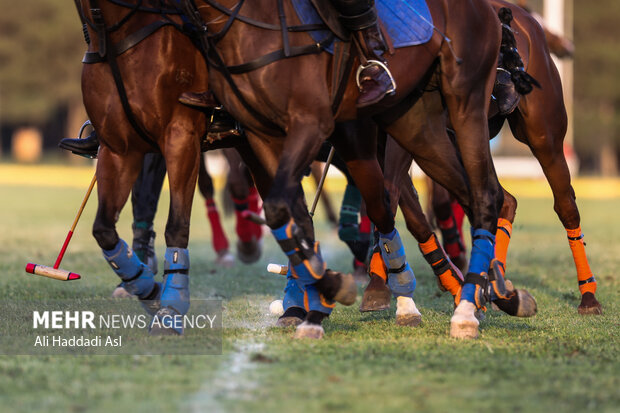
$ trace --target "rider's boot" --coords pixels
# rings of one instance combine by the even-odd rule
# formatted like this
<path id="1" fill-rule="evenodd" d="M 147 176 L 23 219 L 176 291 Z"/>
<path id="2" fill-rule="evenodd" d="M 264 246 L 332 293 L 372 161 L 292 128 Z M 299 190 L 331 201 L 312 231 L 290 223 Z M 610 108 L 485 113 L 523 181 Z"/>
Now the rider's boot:
<path id="1" fill-rule="evenodd" d="M 360 92 L 357 102 L 359 109 L 379 102 L 385 95 L 393 93 L 396 87 L 391 74 L 380 55 L 387 51 L 386 43 L 378 27 L 376 10 L 374 6 L 374 0 L 331 0 L 340 14 L 340 19 L 345 27 L 354 32 L 356 42 L 359 47 L 361 64 L 357 72 L 358 85 Z"/>
<path id="2" fill-rule="evenodd" d="M 97 156 L 99 145 L 99 140 L 94 130 L 85 138 L 78 138 L 74 139 L 70 138 L 66 138 L 62 139 L 59 143 L 59 147 L 66 150 L 69 150 L 74 153 L 80 155 L 84 155 L 89 157 L 96 158 Z"/>
<path id="3" fill-rule="evenodd" d="M 182 93 L 178 99 L 179 102 L 184 104 L 188 106 L 199 108 L 212 109 L 219 106 L 214 96 L 210 90 L 203 92 L 186 92 Z"/>

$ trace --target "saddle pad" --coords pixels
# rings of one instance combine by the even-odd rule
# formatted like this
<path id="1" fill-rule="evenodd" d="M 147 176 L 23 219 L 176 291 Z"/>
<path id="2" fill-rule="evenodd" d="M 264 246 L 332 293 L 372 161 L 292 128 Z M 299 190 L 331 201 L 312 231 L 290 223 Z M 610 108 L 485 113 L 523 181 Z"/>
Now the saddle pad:
<path id="1" fill-rule="evenodd" d="M 376 0 L 376 6 L 377 12 L 395 48 L 419 45 L 427 42 L 433 34 L 432 18 L 425 0 Z M 313 24 L 322 23 L 321 19 L 309 0 L 291 0 L 302 24 Z M 329 36 L 329 30 L 310 32 L 313 38 L 317 43 Z M 332 44 L 326 50 L 333 54 L 333 45 Z"/>

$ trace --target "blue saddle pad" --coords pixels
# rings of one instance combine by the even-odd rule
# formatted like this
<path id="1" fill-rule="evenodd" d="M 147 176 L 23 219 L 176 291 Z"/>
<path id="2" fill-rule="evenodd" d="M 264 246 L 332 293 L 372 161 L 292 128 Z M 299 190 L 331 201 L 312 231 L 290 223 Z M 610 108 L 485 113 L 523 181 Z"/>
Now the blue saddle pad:
<path id="1" fill-rule="evenodd" d="M 419 45 L 429 41 L 433 33 L 432 17 L 425 0 L 376 0 L 376 6 L 377 12 L 395 48 Z M 309 0 L 291 0 L 302 24 L 315 24 L 323 22 Z M 329 36 L 329 31 L 314 31 L 310 34 L 317 43 Z M 327 49 L 330 53 L 334 51 L 331 44 Z"/>

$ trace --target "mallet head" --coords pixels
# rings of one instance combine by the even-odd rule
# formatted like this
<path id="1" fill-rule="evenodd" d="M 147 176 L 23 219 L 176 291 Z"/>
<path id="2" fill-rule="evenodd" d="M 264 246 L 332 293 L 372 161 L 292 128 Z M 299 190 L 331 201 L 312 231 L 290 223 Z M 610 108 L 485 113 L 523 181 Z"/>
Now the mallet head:
<path id="1" fill-rule="evenodd" d="M 54 279 L 63 281 L 76 280 L 82 278 L 79 274 L 67 271 L 62 269 L 58 269 L 38 264 L 28 263 L 25 268 L 26 272 Z"/>

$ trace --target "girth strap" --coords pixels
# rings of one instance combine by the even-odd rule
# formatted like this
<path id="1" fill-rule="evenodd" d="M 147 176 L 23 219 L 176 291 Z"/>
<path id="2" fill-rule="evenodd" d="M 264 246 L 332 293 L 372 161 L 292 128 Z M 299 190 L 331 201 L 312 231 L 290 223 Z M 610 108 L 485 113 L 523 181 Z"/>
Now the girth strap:
<path id="1" fill-rule="evenodd" d="M 289 53 L 288 57 L 285 50 L 281 49 L 262 56 L 256 59 L 246 63 L 232 66 L 226 66 L 230 74 L 242 74 L 262 67 L 279 60 L 289 57 L 296 57 L 305 55 L 321 53 L 327 45 L 329 45 L 335 36 L 331 35 L 319 43 L 303 46 L 296 46 L 290 47 Z"/>

